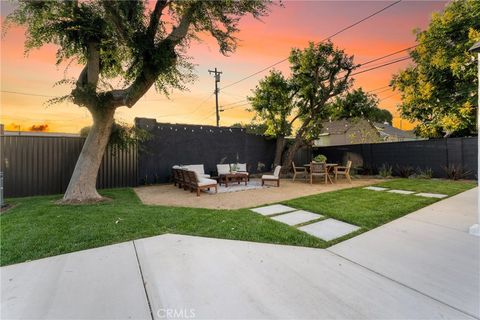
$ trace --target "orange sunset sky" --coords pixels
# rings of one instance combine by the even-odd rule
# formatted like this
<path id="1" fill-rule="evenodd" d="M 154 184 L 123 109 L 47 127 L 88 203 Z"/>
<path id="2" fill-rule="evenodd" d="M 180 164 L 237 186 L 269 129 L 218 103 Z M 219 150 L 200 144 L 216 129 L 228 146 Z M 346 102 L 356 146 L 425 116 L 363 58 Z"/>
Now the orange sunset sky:
<path id="1" fill-rule="evenodd" d="M 393 1 L 284 1 L 284 7 L 274 6 L 270 15 L 260 21 L 247 17 L 242 20 L 238 37 L 241 41 L 236 52 L 228 57 L 221 56 L 215 42 L 207 38 L 204 42 L 192 43 L 189 53 L 196 65 L 197 80 L 184 92 L 174 91 L 170 100 L 151 89 L 131 110 L 125 107 L 117 109 L 116 119 L 132 124 L 135 117 L 155 118 L 160 122 L 206 124 L 215 124 L 214 80 L 208 73 L 208 69 L 218 68 L 222 73 L 221 88 L 287 57 L 292 47 L 305 47 L 308 42 L 322 39 L 384 7 Z M 55 46 L 49 46 L 30 52 L 29 56 L 24 55 L 24 28 L 13 26 L 1 40 L 1 121 L 8 130 L 29 130 L 33 126 L 48 125 L 47 131 L 77 133 L 84 126 L 90 125 L 91 121 L 87 111 L 72 104 L 47 105 L 46 101 L 51 97 L 68 94 L 71 89 L 67 86 L 53 87 L 54 83 L 64 77 L 77 78 L 81 67 L 73 65 L 65 71 L 66 64 L 55 66 Z M 333 38 L 333 42 L 348 53 L 354 55 L 357 64 L 416 44 L 412 29 L 426 27 L 433 12 L 442 11 L 446 1 L 403 1 L 369 20 Z M 248 105 L 231 104 L 245 99 L 265 72 L 220 91 L 220 104 L 232 109 L 221 112 L 221 125 L 230 125 L 236 122 L 249 123 L 253 115 L 247 111 Z M 392 75 L 409 64 L 409 60 L 355 76 L 355 87 L 361 86 L 367 91 L 388 85 Z M 410 129 L 411 125 L 399 119 L 396 107 L 401 99 L 391 91 L 379 90 L 380 106 L 392 112 L 395 117 L 394 126 Z M 2 0 L 2 26 L 5 17 L 13 7 Z M 288 61 L 275 67 L 288 74 Z M 407 56 L 403 53 L 392 58 Z"/>

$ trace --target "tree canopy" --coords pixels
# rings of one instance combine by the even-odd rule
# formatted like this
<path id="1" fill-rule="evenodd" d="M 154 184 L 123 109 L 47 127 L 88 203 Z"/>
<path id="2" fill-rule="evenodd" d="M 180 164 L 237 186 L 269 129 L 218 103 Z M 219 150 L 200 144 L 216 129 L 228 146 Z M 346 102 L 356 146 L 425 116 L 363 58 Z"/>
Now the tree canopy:
<path id="1" fill-rule="evenodd" d="M 417 133 L 425 137 L 435 137 L 455 135 L 469 135 L 476 132 L 475 124 L 477 104 L 477 66 L 475 56 L 468 51 L 471 46 L 480 40 L 480 1 L 476 0 L 450 1 L 442 13 L 434 13 L 426 31 L 415 30 L 418 45 L 410 54 L 414 63 L 393 77 L 392 83 L 401 93 L 402 103 L 399 109 L 403 118 L 418 122 Z"/>
<path id="2" fill-rule="evenodd" d="M 362 88 L 358 88 L 344 94 L 335 98 L 333 102 L 330 104 L 332 117 L 334 119 L 363 118 L 375 122 L 387 122 L 392 125 L 393 115 L 387 110 L 379 108 L 379 98 L 374 94 L 366 93 Z"/>

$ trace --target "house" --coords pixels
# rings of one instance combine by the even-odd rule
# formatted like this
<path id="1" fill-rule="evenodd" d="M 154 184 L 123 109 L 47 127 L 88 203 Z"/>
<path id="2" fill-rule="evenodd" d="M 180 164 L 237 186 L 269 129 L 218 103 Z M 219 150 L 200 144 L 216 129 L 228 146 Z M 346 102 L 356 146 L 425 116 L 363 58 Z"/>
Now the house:
<path id="1" fill-rule="evenodd" d="M 321 132 L 316 140 L 314 140 L 313 146 L 318 147 L 324 146 L 343 145 L 369 143 L 374 143 L 381 142 L 381 135 L 375 126 L 369 121 L 362 119 L 344 119 L 340 120 L 323 122 Z"/>
<path id="2" fill-rule="evenodd" d="M 420 138 L 415 135 L 413 131 L 408 131 L 399 129 L 394 127 L 388 123 L 375 123 L 373 124 L 380 134 L 382 141 L 388 142 L 407 141 L 417 140 Z"/>
<path id="3" fill-rule="evenodd" d="M 420 139 L 411 131 L 407 131 L 396 128 L 387 123 L 373 123 L 367 120 L 361 119 L 344 119 L 340 120 L 323 122 L 321 132 L 316 140 L 314 140 L 313 146 L 318 147 L 327 146 L 344 145 L 370 143 L 408 141 Z"/>

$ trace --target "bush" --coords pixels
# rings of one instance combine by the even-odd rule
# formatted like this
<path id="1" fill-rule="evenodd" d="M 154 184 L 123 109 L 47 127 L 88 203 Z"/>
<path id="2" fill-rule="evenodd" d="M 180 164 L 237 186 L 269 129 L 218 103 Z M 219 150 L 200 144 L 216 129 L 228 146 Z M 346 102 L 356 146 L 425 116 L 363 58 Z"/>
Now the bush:
<path id="1" fill-rule="evenodd" d="M 393 170 L 392 166 L 387 164 L 383 164 L 379 169 L 379 175 L 383 177 L 384 178 L 388 178 L 392 176 L 392 172 Z"/>
<path id="2" fill-rule="evenodd" d="M 405 178 L 407 178 L 414 174 L 415 172 L 414 168 L 412 166 L 408 165 L 396 165 L 395 171 L 395 175 Z"/>
<path id="3" fill-rule="evenodd" d="M 319 162 L 321 163 L 326 162 L 327 158 L 325 155 L 320 154 L 318 155 L 313 159 L 315 162 Z"/>
<path id="4" fill-rule="evenodd" d="M 424 179 L 431 179 L 433 176 L 433 171 L 431 168 L 427 167 L 424 169 L 418 168 L 417 171 L 417 178 Z"/>
<path id="5" fill-rule="evenodd" d="M 444 167 L 444 170 L 447 177 L 448 178 L 452 180 L 458 180 L 466 177 L 472 172 L 468 170 L 466 170 L 460 165 L 451 164 L 451 165 Z"/>

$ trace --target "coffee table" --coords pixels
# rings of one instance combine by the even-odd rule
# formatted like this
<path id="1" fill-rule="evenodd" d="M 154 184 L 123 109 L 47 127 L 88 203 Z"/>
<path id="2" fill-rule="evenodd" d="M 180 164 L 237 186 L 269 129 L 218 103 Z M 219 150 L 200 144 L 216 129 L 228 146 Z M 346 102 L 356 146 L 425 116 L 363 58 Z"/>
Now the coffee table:
<path id="1" fill-rule="evenodd" d="M 248 182 L 248 176 L 247 174 L 239 173 L 229 173 L 227 174 L 220 174 L 218 178 L 218 182 L 220 186 L 223 182 L 227 188 L 228 187 L 228 183 L 236 182 L 239 184 L 244 181 L 246 186 Z"/>

